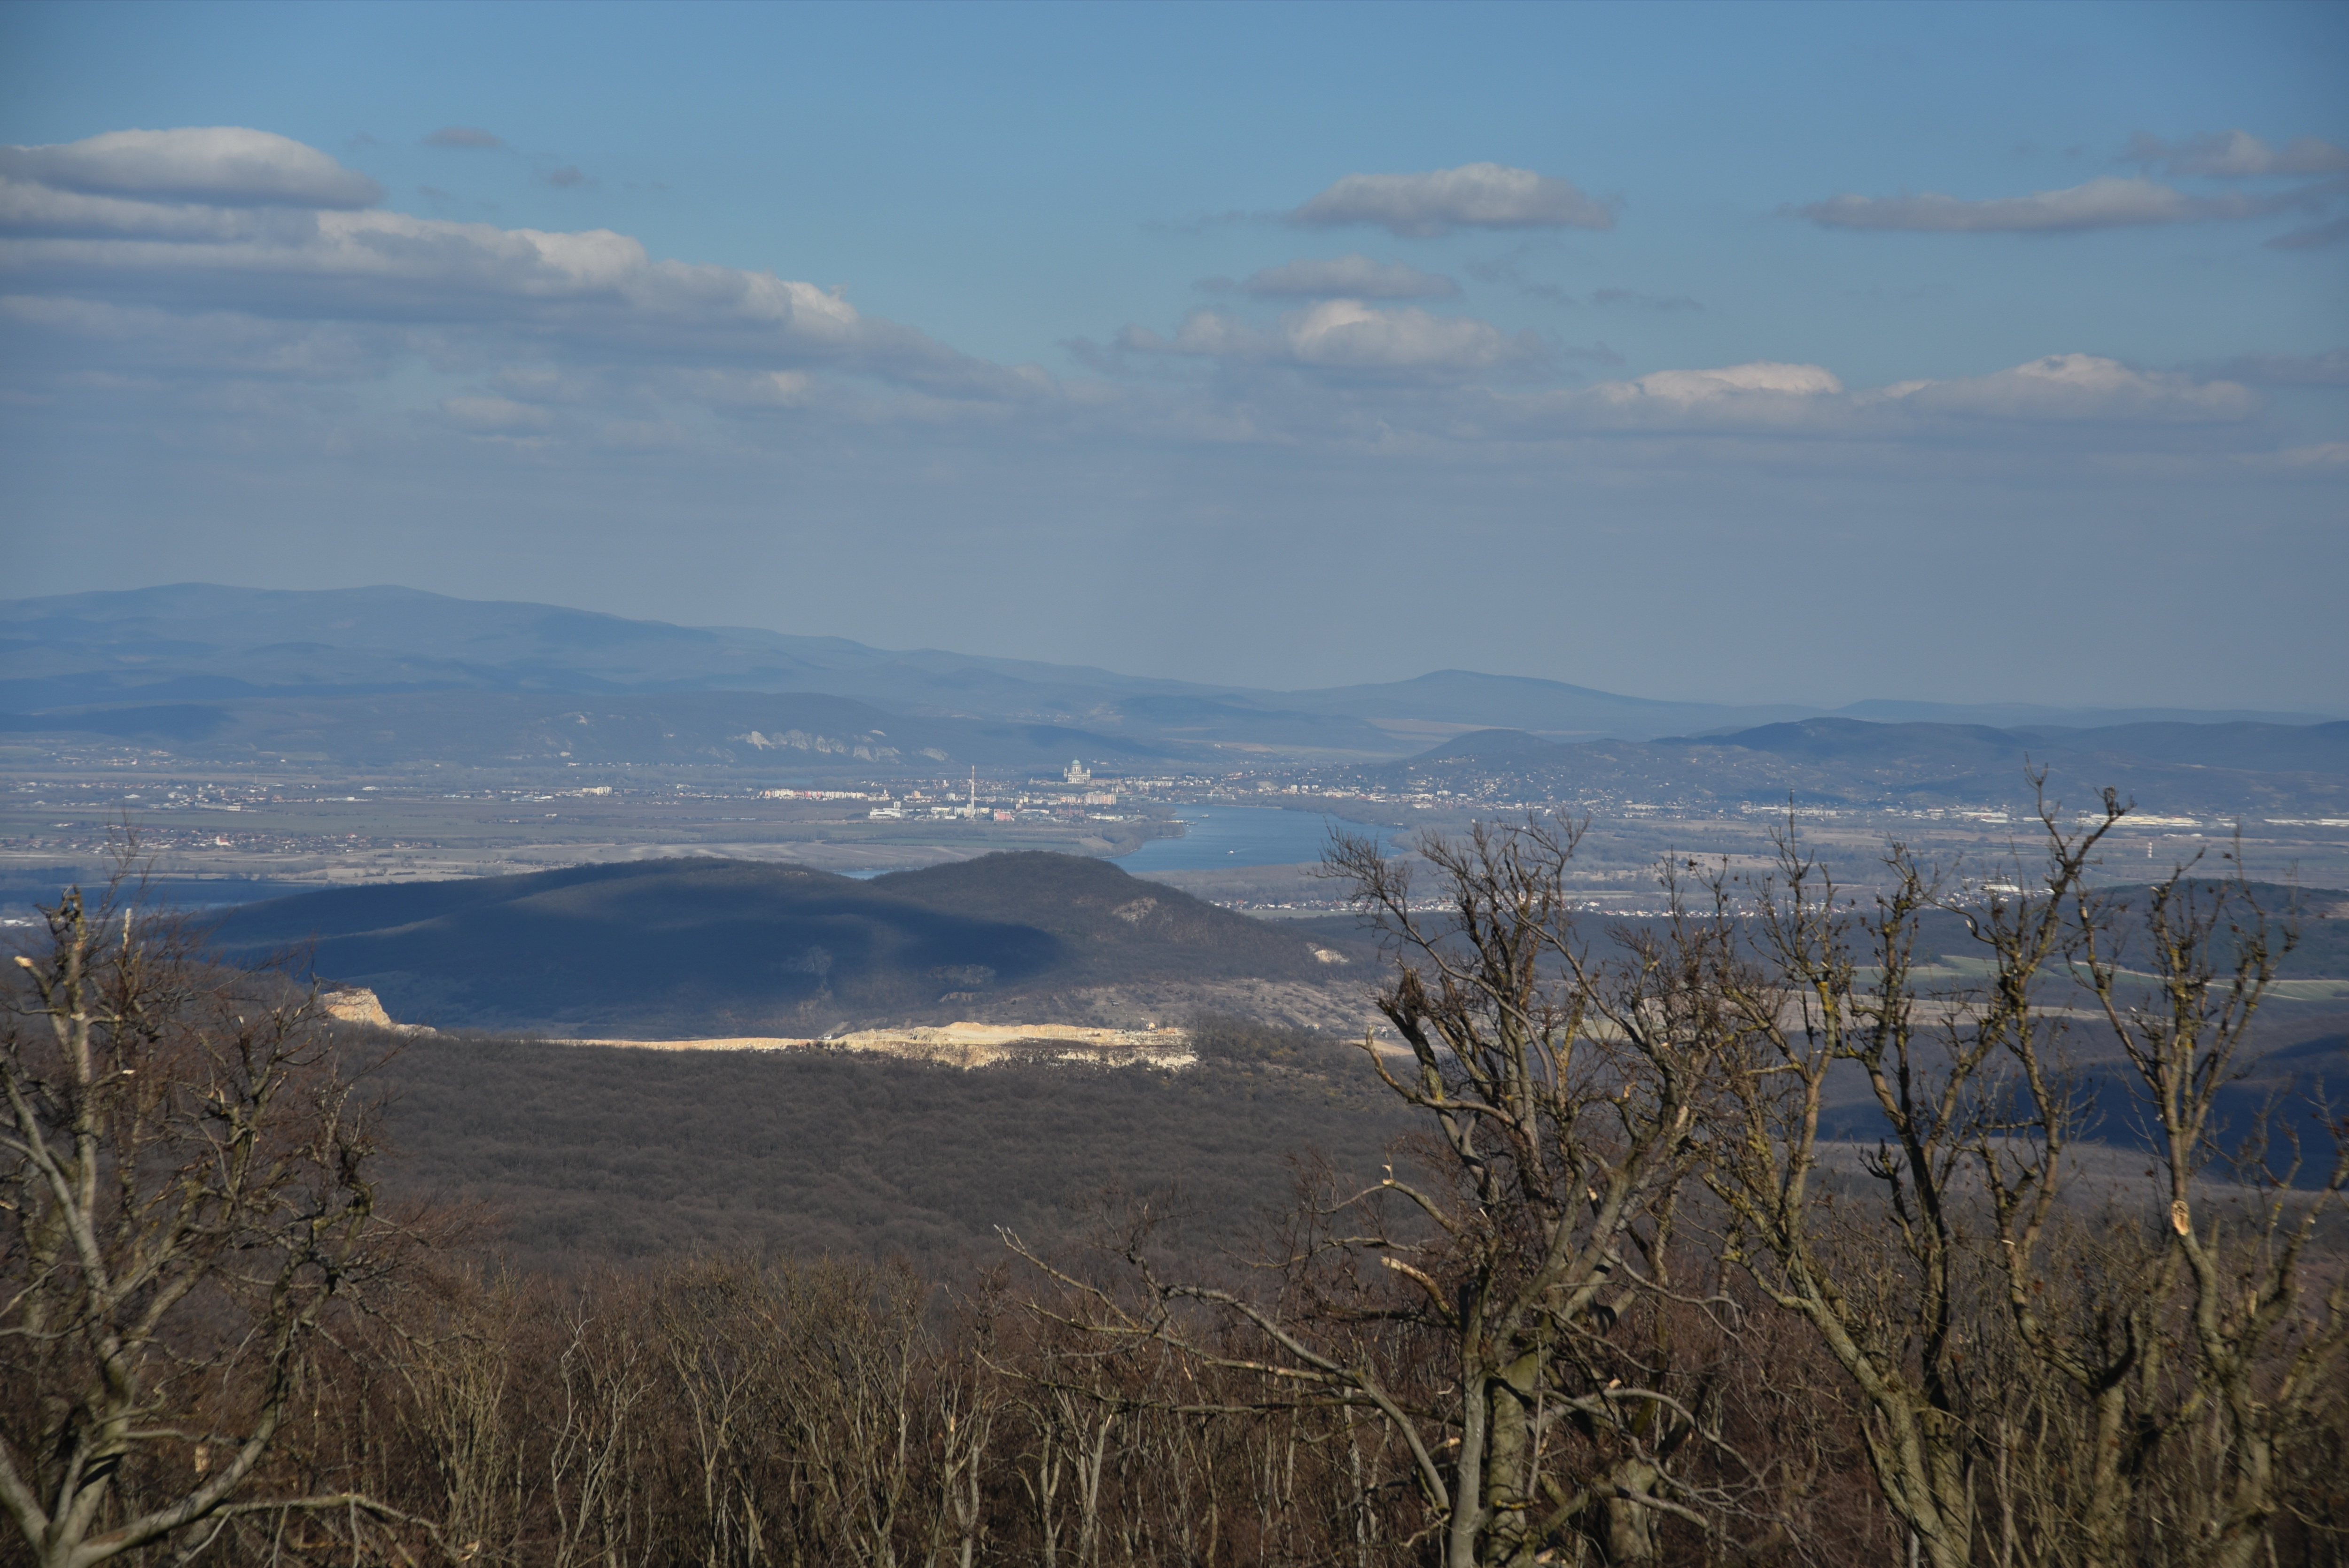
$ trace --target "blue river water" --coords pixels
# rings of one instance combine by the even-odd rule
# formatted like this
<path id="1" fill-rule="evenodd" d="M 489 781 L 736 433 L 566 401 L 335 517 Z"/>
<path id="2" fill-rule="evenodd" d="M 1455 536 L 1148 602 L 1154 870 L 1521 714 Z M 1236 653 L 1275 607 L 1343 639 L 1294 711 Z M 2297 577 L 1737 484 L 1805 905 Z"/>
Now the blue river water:
<path id="1" fill-rule="evenodd" d="M 1392 850 L 1406 836 L 1401 830 L 1375 828 L 1310 811 L 1217 804 L 1180 808 L 1176 813 L 1187 823 L 1182 838 L 1153 840 L 1114 862 L 1132 874 L 1318 861 L 1334 829 L 1362 836 L 1377 832 Z"/>

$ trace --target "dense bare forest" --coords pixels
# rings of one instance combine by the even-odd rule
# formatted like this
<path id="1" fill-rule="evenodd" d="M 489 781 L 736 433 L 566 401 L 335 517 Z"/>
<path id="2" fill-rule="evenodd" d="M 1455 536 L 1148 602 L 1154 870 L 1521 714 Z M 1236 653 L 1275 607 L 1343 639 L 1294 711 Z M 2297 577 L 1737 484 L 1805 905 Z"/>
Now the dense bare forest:
<path id="1" fill-rule="evenodd" d="M 1469 1564 L 1598 1563 L 2265 1564 L 2349 1559 L 2349 1275 L 2339 1222 L 2349 1163 L 2333 1108 L 2301 1086 L 2249 1119 L 2221 1112 L 2292 927 L 2211 867 L 2121 897 L 2091 886 L 2100 839 L 2125 810 L 2112 799 L 2083 826 L 2047 811 L 2039 861 L 1990 882 L 1947 880 L 1898 851 L 1865 903 L 1831 884 L 1790 830 L 1768 878 L 1674 865 L 1675 916 L 1609 936 L 1576 932 L 1565 892 L 1571 824 L 1485 826 L 1406 861 L 1341 842 L 1330 864 L 1385 936 L 1378 1004 L 1402 1046 L 1369 1051 L 1383 1158 L 1298 1161 L 1289 1201 L 1251 1227 L 1145 1182 L 1099 1193 L 1078 1219 L 922 1264 L 779 1245 L 680 1250 L 629 1265 L 505 1268 L 482 1261 L 480 1213 L 385 1180 L 367 1037 L 336 1032 L 281 974 L 220 965 L 184 926 L 138 907 L 133 886 L 59 903 L 10 977 L 0 1319 L 0 1562 L 547 1564 Z M 1324 1075 L 1309 1046 L 1229 1022 L 1202 1031 L 1221 1071 Z M 844 1123 L 878 1115 L 861 1078 L 803 1078 Z M 1828 1137 L 1822 1110 L 1848 1089 L 1874 1105 L 1874 1137 Z M 1918 940 L 1927 919 L 1962 925 L 1965 954 Z"/>

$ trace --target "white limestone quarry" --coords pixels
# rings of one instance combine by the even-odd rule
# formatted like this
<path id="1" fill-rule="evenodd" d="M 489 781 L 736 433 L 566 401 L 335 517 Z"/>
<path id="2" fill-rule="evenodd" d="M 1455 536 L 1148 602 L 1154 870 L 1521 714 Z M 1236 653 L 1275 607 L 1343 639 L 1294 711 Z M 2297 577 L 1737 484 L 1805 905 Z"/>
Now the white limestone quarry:
<path id="1" fill-rule="evenodd" d="M 1172 1027 L 1130 1030 L 1063 1025 L 958 1022 L 947 1026 L 860 1030 L 823 1037 L 734 1037 L 657 1040 L 606 1038 L 567 1038 L 554 1043 L 645 1049 L 747 1051 L 819 1050 L 866 1053 L 927 1061 L 969 1069 L 1006 1061 L 1043 1061 L 1112 1067 L 1146 1066 L 1173 1069 L 1193 1066 L 1197 1059 L 1185 1031 Z"/>
<path id="2" fill-rule="evenodd" d="M 398 1024 L 391 1020 L 375 991 L 365 987 L 344 987 L 319 993 L 318 1003 L 328 1016 L 337 1022 L 352 1024 L 403 1034 L 430 1034 L 439 1032 L 427 1026 Z"/>

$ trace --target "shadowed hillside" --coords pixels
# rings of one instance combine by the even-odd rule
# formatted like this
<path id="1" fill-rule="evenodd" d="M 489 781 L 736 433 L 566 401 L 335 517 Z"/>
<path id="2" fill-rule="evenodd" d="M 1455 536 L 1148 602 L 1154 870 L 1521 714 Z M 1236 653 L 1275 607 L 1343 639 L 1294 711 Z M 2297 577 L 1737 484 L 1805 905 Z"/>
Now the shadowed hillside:
<path id="1" fill-rule="evenodd" d="M 845 1024 L 999 1016 L 1038 1022 L 1067 1019 L 1071 994 L 1123 993 L 1169 1016 L 1185 987 L 1247 985 L 1323 993 L 1346 968 L 1316 958 L 1313 943 L 1085 858 L 1029 851 L 863 881 L 793 866 L 696 858 L 598 866 L 476 881 L 331 891 L 246 906 L 222 920 L 220 941 L 244 954 L 313 943 L 316 974 L 376 989 L 394 1018 L 441 1026 L 627 1037 L 823 1033 Z"/>
<path id="2" fill-rule="evenodd" d="M 1307 945 L 1278 928 L 1131 875 L 1109 861 L 1043 851 L 997 854 L 877 877 L 868 884 L 874 892 L 962 916 L 1041 929 L 1061 942 L 1056 976 L 1075 982 L 1109 981 L 1165 972 L 1198 978 L 1252 976 L 1314 977 L 1320 969 Z"/>

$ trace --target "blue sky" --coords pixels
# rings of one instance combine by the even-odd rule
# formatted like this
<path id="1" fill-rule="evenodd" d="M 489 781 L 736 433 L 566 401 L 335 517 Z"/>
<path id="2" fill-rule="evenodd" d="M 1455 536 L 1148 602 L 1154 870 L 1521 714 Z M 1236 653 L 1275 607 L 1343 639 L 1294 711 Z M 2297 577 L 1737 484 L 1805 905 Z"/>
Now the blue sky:
<path id="1" fill-rule="evenodd" d="M 14 593 L 197 578 L 295 587 L 375 582 L 1271 686 L 1330 684 L 1465 665 L 1664 696 L 1844 701 L 1867 696 L 2344 707 L 2349 574 L 2349 24 L 2341 6 L 181 5 L 16 5 L 1 13 L 0 211 L 0 431 Z"/>

